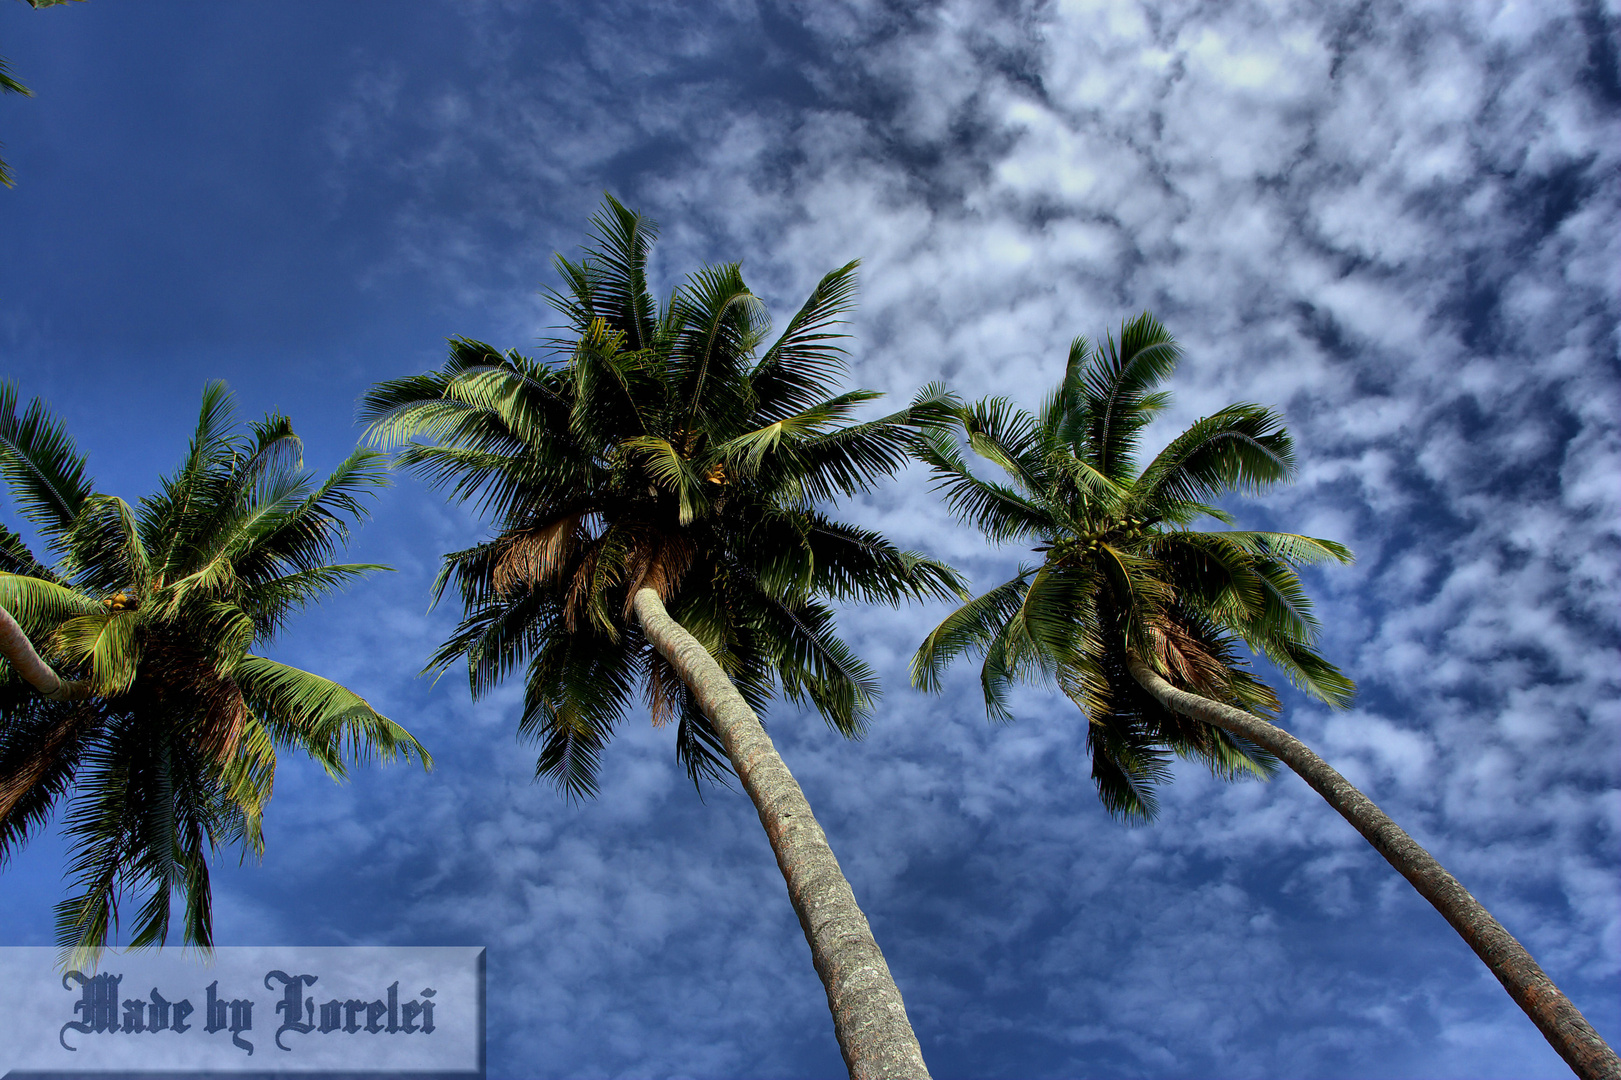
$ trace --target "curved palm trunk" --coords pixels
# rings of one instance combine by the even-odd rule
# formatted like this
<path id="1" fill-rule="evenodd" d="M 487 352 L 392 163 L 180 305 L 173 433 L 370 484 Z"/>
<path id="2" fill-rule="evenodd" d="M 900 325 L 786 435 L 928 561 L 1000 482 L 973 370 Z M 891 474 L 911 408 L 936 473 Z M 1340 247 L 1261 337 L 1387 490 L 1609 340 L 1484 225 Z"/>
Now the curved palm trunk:
<path id="1" fill-rule="evenodd" d="M 49 700 L 68 700 L 90 696 L 88 682 L 63 680 L 38 654 L 25 634 L 12 616 L 4 607 L 0 607 L 0 653 L 22 678 Z"/>
<path id="2" fill-rule="evenodd" d="M 852 1080 L 929 1077 L 900 994 L 866 920 L 800 788 L 753 712 L 706 649 L 670 616 L 655 591 L 643 587 L 634 596 L 634 610 L 647 640 L 666 658 L 693 691 L 721 739 L 735 771 L 756 808 L 786 882 L 789 896 L 811 949 L 814 965 L 825 987 L 838 1041 Z"/>
<path id="3" fill-rule="evenodd" d="M 89 697 L 88 682 L 63 680 L 39 656 L 24 632 L 6 609 L 0 605 L 0 653 L 19 675 L 47 699 L 63 701 Z M 78 716 L 69 715 L 53 728 L 40 752 L 30 757 L 20 772 L 0 778 L 0 823 L 7 819 L 18 802 L 48 771 L 56 756 L 72 734 Z"/>
<path id="4" fill-rule="evenodd" d="M 1530 954 L 1458 881 L 1375 804 L 1299 740 L 1281 728 L 1247 712 L 1175 688 L 1135 656 L 1128 663 L 1134 679 L 1167 708 L 1224 729 L 1270 751 L 1305 780 L 1444 916 L 1489 968 L 1574 1072 L 1585 1080 L 1621 1080 L 1621 1060 L 1548 977 Z"/>

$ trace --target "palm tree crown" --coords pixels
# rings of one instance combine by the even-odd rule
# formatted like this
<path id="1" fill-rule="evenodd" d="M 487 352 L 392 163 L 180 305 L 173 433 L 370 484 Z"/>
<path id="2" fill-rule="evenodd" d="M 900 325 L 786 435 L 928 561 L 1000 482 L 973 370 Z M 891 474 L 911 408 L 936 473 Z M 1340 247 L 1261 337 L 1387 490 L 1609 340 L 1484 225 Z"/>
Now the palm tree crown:
<path id="1" fill-rule="evenodd" d="M 835 633 L 830 601 L 954 595 L 959 581 L 945 565 L 897 548 L 875 532 L 832 519 L 818 504 L 865 490 L 906 461 L 908 424 L 941 414 L 945 398 L 925 395 L 901 413 L 857 423 L 851 415 L 877 393 L 832 391 L 845 366 L 836 328 L 855 295 L 855 262 L 826 274 L 779 338 L 760 352 L 770 326 L 762 303 L 745 286 L 737 263 L 707 267 L 688 278 L 662 306 L 650 294 L 644 271 L 654 225 L 609 197 L 581 262 L 555 258 L 565 288 L 548 294 L 569 331 L 550 362 L 455 338 L 443 370 L 381 384 L 364 399 L 361 412 L 376 445 L 405 445 L 399 459 L 460 499 L 473 500 L 497 521 L 493 539 L 448 556 L 438 587 L 459 589 L 466 618 L 430 662 L 438 670 L 465 656 L 475 696 L 524 663 L 527 689 L 520 730 L 541 740 L 538 771 L 572 797 L 594 794 L 600 751 L 639 686 L 657 724 L 677 719 L 677 753 L 694 780 L 724 775 L 716 733 L 694 696 L 629 615 L 638 589 L 653 588 L 677 621 L 700 640 L 756 711 L 779 689 L 794 701 L 809 701 L 846 736 L 860 733 L 878 689 L 872 672 Z"/>
<path id="2" fill-rule="evenodd" d="M 837 327 L 855 292 L 854 262 L 827 274 L 775 342 L 764 348 L 768 318 L 735 264 L 707 267 L 688 277 L 662 306 L 650 294 L 644 270 L 654 225 L 608 197 L 582 261 L 555 260 L 565 286 L 549 295 L 568 331 L 548 363 L 457 338 L 443 370 L 379 385 L 361 405 L 374 442 L 405 445 L 400 460 L 496 518 L 492 539 L 448 556 L 437 588 L 455 585 L 464 603 L 464 620 L 429 665 L 440 669 L 465 656 L 475 697 L 522 664 L 527 688 L 519 730 L 542 741 L 537 770 L 572 798 L 596 793 L 600 751 L 639 687 L 657 724 L 677 717 L 677 754 L 696 784 L 734 774 L 758 811 L 828 996 L 835 1034 L 853 1078 L 926 1078 L 927 1068 L 887 963 L 807 801 L 759 721 L 758 713 L 776 690 L 815 707 L 845 736 L 860 734 L 878 690 L 872 673 L 834 632 L 832 601 L 964 595 L 955 572 L 865 529 L 833 519 L 818 504 L 864 490 L 905 463 L 911 425 L 945 420 L 948 398 L 924 393 L 901 413 L 857 423 L 853 414 L 877 394 L 834 391 L 844 365 Z"/>
<path id="3" fill-rule="evenodd" d="M 936 688 L 944 665 L 966 650 L 981 650 L 987 707 L 1004 716 L 1006 684 L 1019 677 L 1052 677 L 1087 714 L 1093 775 L 1105 805 L 1114 813 L 1151 818 L 1153 784 L 1165 778 L 1167 752 L 1202 758 L 1221 775 L 1272 771 L 1280 761 L 1307 782 L 1448 920 L 1575 1071 L 1582 1078 L 1621 1080 L 1621 1061 L 1524 947 L 1438 861 L 1340 773 L 1271 719 L 1279 700 L 1241 662 L 1240 644 L 1267 658 L 1301 690 L 1334 706 L 1348 705 L 1355 687 L 1313 649 L 1318 629 L 1296 570 L 1304 564 L 1351 557 L 1338 543 L 1286 533 L 1193 530 L 1202 516 L 1232 524 L 1215 502 L 1227 492 L 1256 493 L 1293 475 L 1292 444 L 1276 413 L 1254 404 L 1231 405 L 1192 424 L 1140 471 L 1134 459 L 1141 431 L 1168 399 L 1154 388 L 1173 371 L 1180 352 L 1161 326 L 1145 313 L 1095 349 L 1080 339 L 1072 345 L 1063 382 L 1034 419 L 999 398 L 956 410 L 956 424 L 925 431 L 916 446 L 954 509 L 998 541 L 1035 539 L 1044 562 L 959 609 L 928 637 L 914 659 L 915 681 Z M 952 429 L 1010 476 L 1012 485 L 984 482 L 968 471 Z"/>
<path id="4" fill-rule="evenodd" d="M 229 394 L 220 382 L 204 390 L 200 419 L 182 466 L 137 506 L 94 492 L 73 442 L 37 399 L 19 416 L 15 387 L 0 383 L 0 467 L 17 506 L 56 560 L 49 566 L 34 555 L 17 532 L 0 527 L 0 602 L 41 653 L 76 681 L 68 700 L 47 700 L 28 689 L 11 663 L 0 666 L 0 859 L 24 843 L 71 790 L 65 825 L 80 893 L 57 905 L 57 934 L 63 948 L 98 949 L 117 922 L 120 895 L 145 892 L 129 944 L 161 944 L 168 935 L 172 894 L 184 895 L 183 941 L 207 949 L 212 939 L 207 854 L 222 845 L 239 845 L 245 855 L 262 851 L 261 816 L 272 790 L 277 750 L 301 749 L 339 779 L 349 763 L 373 756 L 430 759 L 414 738 L 342 685 L 258 655 L 296 612 L 379 565 L 329 562 L 348 537 L 348 523 L 366 516 L 362 498 L 386 482 L 386 463 L 375 451 L 357 450 L 321 483 L 302 471 L 299 442 L 286 417 L 273 414 L 238 436 Z"/>
<path id="5" fill-rule="evenodd" d="M 1350 560 L 1349 551 L 1330 541 L 1285 533 L 1197 530 L 1200 518 L 1233 521 L 1216 503 L 1225 493 L 1255 493 L 1290 477 L 1294 468 L 1291 442 L 1276 413 L 1255 404 L 1236 404 L 1195 422 L 1142 468 L 1137 456 L 1143 430 L 1170 400 L 1157 386 L 1174 371 L 1181 352 L 1160 324 L 1145 313 L 1096 347 L 1079 338 L 1071 346 L 1063 379 L 1035 417 L 999 397 L 956 409 L 953 423 L 922 432 L 915 447 L 953 511 L 998 543 L 1033 542 L 1043 561 L 960 608 L 928 636 L 913 661 L 917 684 L 938 690 L 943 668 L 963 652 L 983 653 L 982 680 L 988 711 L 1006 720 L 1006 690 L 1017 679 L 1052 679 L 1087 715 L 1093 779 L 1104 806 L 1115 814 L 1146 821 L 1156 814 L 1155 785 L 1167 778 L 1169 754 L 1198 758 L 1223 777 L 1274 772 L 1274 757 L 1247 740 L 1168 709 L 1143 690 L 1127 669 L 1130 655 L 1146 657 L 1173 682 L 1209 698 L 1268 715 L 1280 708 L 1275 693 L 1248 669 L 1237 650 L 1242 643 L 1266 657 L 1304 691 L 1336 706 L 1349 702 L 1353 684 L 1312 649 L 1318 630 L 1296 568 L 1325 559 Z M 962 452 L 963 443 L 1005 473 L 1005 483 L 973 474 Z"/>

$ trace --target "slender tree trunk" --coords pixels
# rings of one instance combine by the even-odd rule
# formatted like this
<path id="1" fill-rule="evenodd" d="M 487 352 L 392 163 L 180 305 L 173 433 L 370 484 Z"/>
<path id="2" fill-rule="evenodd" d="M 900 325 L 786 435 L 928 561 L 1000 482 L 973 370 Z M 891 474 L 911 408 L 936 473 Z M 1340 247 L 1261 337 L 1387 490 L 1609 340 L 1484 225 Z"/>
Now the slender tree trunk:
<path id="1" fill-rule="evenodd" d="M 867 922 L 801 790 L 750 707 L 702 644 L 670 617 L 656 592 L 644 587 L 634 596 L 634 610 L 646 637 L 691 688 L 712 723 L 766 831 L 828 997 L 838 1042 L 852 1080 L 918 1080 L 929 1076 L 901 996 Z"/>
<path id="2" fill-rule="evenodd" d="M 88 682 L 63 680 L 38 654 L 25 634 L 12 616 L 4 607 L 0 607 L 0 653 L 21 677 L 45 697 L 52 700 L 68 700 L 90 696 Z"/>
<path id="3" fill-rule="evenodd" d="M 51 667 L 41 659 L 26 635 L 8 611 L 0 605 L 0 653 L 19 675 L 47 699 L 61 701 L 81 699 L 89 696 L 89 683 L 61 679 Z M 23 770 L 13 775 L 0 777 L 0 823 L 7 819 L 18 802 L 47 772 L 55 755 L 71 736 L 77 717 L 70 714 L 53 728 L 39 754 L 29 759 Z"/>
<path id="4" fill-rule="evenodd" d="M 49 700 L 62 701 L 82 699 L 89 696 L 89 682 L 63 680 L 39 655 L 10 612 L 0 605 L 0 654 L 23 679 Z M 70 714 L 52 729 L 39 753 L 31 757 L 20 772 L 0 778 L 0 823 L 7 819 L 18 802 L 47 772 L 56 755 L 69 740 L 78 719 L 77 714 Z"/>
<path id="5" fill-rule="evenodd" d="M 1176 688 L 1136 657 L 1130 659 L 1130 673 L 1152 695 L 1169 709 L 1224 729 L 1270 751 L 1305 780 L 1444 916 L 1489 968 L 1574 1072 L 1585 1080 L 1621 1080 L 1621 1060 L 1548 977 L 1530 954 L 1458 881 L 1375 804 L 1299 740 L 1281 728 L 1247 712 Z"/>

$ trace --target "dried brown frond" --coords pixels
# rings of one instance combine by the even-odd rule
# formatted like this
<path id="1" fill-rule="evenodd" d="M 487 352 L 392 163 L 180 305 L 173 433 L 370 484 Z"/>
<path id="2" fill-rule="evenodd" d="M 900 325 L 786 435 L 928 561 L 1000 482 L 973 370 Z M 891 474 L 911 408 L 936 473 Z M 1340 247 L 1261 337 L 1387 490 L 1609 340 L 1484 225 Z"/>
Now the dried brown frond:
<path id="1" fill-rule="evenodd" d="M 643 588 L 651 588 L 665 603 L 671 599 L 694 559 L 695 549 L 689 540 L 679 533 L 657 532 L 650 535 L 647 543 L 638 545 L 631 567 L 630 586 L 627 591 L 626 618 L 630 613 L 630 606 L 636 592 Z"/>
<path id="2" fill-rule="evenodd" d="M 583 512 L 560 517 L 542 526 L 514 534 L 509 537 L 493 568 L 491 582 L 495 592 L 509 595 L 558 580 L 583 537 L 582 522 Z"/>
<path id="3" fill-rule="evenodd" d="M 43 737 L 20 760 L 9 762 L 0 777 L 0 824 L 5 821 L 20 801 L 55 768 L 64 755 L 72 756 L 74 745 L 80 735 L 95 722 L 97 714 L 91 703 L 85 702 L 59 711 L 57 720 L 44 733 Z"/>
<path id="4" fill-rule="evenodd" d="M 1228 675 L 1226 658 L 1211 651 L 1205 642 L 1174 618 L 1165 617 L 1154 621 L 1148 628 L 1158 667 L 1184 688 L 1201 695 L 1220 699 L 1225 697 Z"/>

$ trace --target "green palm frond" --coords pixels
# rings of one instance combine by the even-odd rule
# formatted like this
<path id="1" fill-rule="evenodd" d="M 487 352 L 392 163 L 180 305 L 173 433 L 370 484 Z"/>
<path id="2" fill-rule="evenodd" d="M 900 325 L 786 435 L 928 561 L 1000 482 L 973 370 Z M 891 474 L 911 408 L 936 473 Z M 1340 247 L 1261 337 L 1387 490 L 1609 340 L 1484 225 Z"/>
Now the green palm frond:
<path id="1" fill-rule="evenodd" d="M 1070 365 L 1077 370 L 1079 399 L 1075 426 L 1080 430 L 1084 457 L 1103 474 L 1115 480 L 1128 479 L 1136 468 L 1134 458 L 1142 430 L 1166 404 L 1166 397 L 1151 390 L 1171 374 L 1180 360 L 1181 350 L 1161 325 L 1146 312 L 1122 326 L 1118 344 L 1111 334 L 1087 356 L 1076 357 L 1072 349 Z"/>
<path id="2" fill-rule="evenodd" d="M 684 526 L 692 521 L 703 499 L 701 490 L 704 478 L 698 474 L 692 461 L 681 453 L 668 441 L 655 435 L 626 439 L 621 445 L 627 453 L 639 459 L 649 478 L 656 485 L 675 497 L 678 507 L 678 523 Z"/>
<path id="3" fill-rule="evenodd" d="M 24 96 L 33 96 L 33 92 L 27 87 L 16 80 L 10 73 L 9 65 L 5 58 L 0 57 L 0 92 L 15 93 Z"/>
<path id="4" fill-rule="evenodd" d="M 691 275 L 675 299 L 672 314 L 683 329 L 667 360 L 672 391 L 688 401 L 681 429 L 729 434 L 729 421 L 746 414 L 751 403 L 747 375 L 754 365 L 753 355 L 769 324 L 763 302 L 746 288 L 738 264 L 705 267 Z"/>
<path id="5" fill-rule="evenodd" d="M 0 866 L 45 826 L 62 797 L 71 789 L 84 750 L 97 738 L 104 715 L 92 701 L 54 702 L 43 699 L 8 671 L 0 684 L 0 775 L 11 780 L 26 777 L 32 782 L 0 823 Z"/>
<path id="6" fill-rule="evenodd" d="M 1042 457 L 1035 419 L 1005 398 L 991 397 L 969 406 L 961 416 L 961 427 L 969 448 L 1004 471 L 1015 485 L 1026 490 L 1039 490 L 1041 486 Z"/>
<path id="7" fill-rule="evenodd" d="M 20 417 L 17 412 L 18 396 L 16 384 L 0 379 L 0 476 L 4 477 L 19 511 L 52 543 L 72 527 L 91 491 L 85 462 L 63 425 L 51 417 L 44 402 L 36 397 Z"/>
<path id="8" fill-rule="evenodd" d="M 243 480 L 250 483 L 263 474 L 303 468 L 302 441 L 293 430 L 290 418 L 278 413 L 270 413 L 263 420 L 250 423 L 253 439 L 246 459 L 240 467 L 240 474 Z"/>
<path id="9" fill-rule="evenodd" d="M 1164 503 L 1213 500 L 1229 492 L 1253 494 L 1292 477 L 1295 469 L 1292 442 L 1276 413 L 1257 405 L 1239 404 L 1197 421 L 1168 445 L 1144 471 L 1136 487 L 1133 510 L 1156 515 Z"/>
<path id="10" fill-rule="evenodd" d="M 0 572 L 17 574 L 26 576 L 53 580 L 55 576 L 51 570 L 40 562 L 19 534 L 0 524 Z"/>
<path id="11" fill-rule="evenodd" d="M 94 495 L 85 499 L 71 533 L 64 540 L 69 553 L 65 563 L 78 585 L 89 590 L 103 592 L 122 589 L 143 590 L 151 575 L 151 567 L 136 511 L 123 500 L 112 496 Z"/>
<path id="12" fill-rule="evenodd" d="M 364 437 L 373 446 L 383 450 L 393 449 L 419 437 L 434 439 L 462 438 L 467 431 L 476 430 L 491 412 L 482 405 L 443 396 L 455 377 L 449 374 L 430 373 L 392 380 L 376 385 L 362 397 L 357 411 L 359 419 L 366 424 Z M 459 339 L 452 339 L 453 351 L 456 344 L 469 344 Z"/>
<path id="13" fill-rule="evenodd" d="M 1240 546 L 1251 555 L 1264 558 L 1276 558 L 1291 566 L 1305 566 L 1334 561 L 1347 565 L 1354 563 L 1355 557 L 1347 547 L 1334 541 L 1287 533 L 1228 530 L 1221 534 L 1230 542 Z"/>
<path id="14" fill-rule="evenodd" d="M 125 930 L 131 946 L 160 945 L 174 929 L 186 943 L 207 950 L 212 938 L 208 861 L 222 847 L 237 846 L 245 857 L 263 850 L 262 816 L 271 791 L 277 750 L 302 750 L 339 777 L 356 761 L 404 756 L 429 761 L 417 741 L 346 687 L 249 653 L 281 630 L 292 613 L 378 566 L 331 561 L 367 510 L 366 497 L 388 481 L 386 457 L 360 449 L 320 481 L 303 472 L 301 445 L 287 417 L 273 413 L 241 432 L 224 383 L 205 386 L 197 425 L 180 467 L 136 505 L 90 491 L 82 463 L 60 426 L 37 400 L 19 420 L 12 388 L 0 387 L 0 464 L 19 504 L 63 559 L 55 572 L 42 567 L 10 529 L 0 535 L 4 568 L 32 573 L 0 573 L 0 599 L 51 662 L 89 683 L 91 698 L 60 703 L 42 700 L 0 664 L 0 855 L 16 849 L 62 799 L 75 893 L 57 907 L 58 942 L 70 954 L 94 953 L 118 932 L 122 898 L 140 897 Z M 184 897 L 183 915 L 171 910 L 176 895 Z"/>
<path id="15" fill-rule="evenodd" d="M 625 334 L 633 349 L 650 348 L 658 332 L 656 306 L 648 290 L 645 267 L 648 255 L 657 235 L 657 223 L 628 209 L 610 195 L 604 195 L 605 208 L 591 219 L 597 243 L 586 250 L 594 315 L 608 319 L 613 328 Z"/>
<path id="16" fill-rule="evenodd" d="M 880 690 L 874 671 L 834 634 L 832 612 L 824 605 L 811 601 L 797 602 L 768 598 L 768 606 L 759 612 L 752 630 L 771 640 L 782 693 L 796 703 L 812 702 L 832 729 L 851 739 L 863 735 Z"/>
<path id="17" fill-rule="evenodd" d="M 51 640 L 53 651 L 61 655 L 69 666 L 86 670 L 94 692 L 100 697 L 114 697 L 127 691 L 133 683 L 139 670 L 141 655 L 137 631 L 142 620 L 138 612 L 119 612 L 98 611 L 68 618 L 57 626 Z"/>
<path id="18" fill-rule="evenodd" d="M 815 403 L 792 415 L 783 417 L 766 425 L 734 436 L 718 444 L 714 452 L 730 469 L 757 470 L 767 455 L 783 447 L 791 455 L 803 442 L 828 433 L 831 426 L 852 416 L 861 404 L 877 399 L 883 395 L 870 391 L 851 391 Z M 889 425 L 900 422 L 898 417 L 888 419 Z M 790 462 L 786 468 L 793 469 L 796 463 Z"/>
<path id="19" fill-rule="evenodd" d="M 243 601 L 246 611 L 254 623 L 256 640 L 267 641 L 273 639 L 284 627 L 288 618 L 327 595 L 344 589 L 357 580 L 376 572 L 392 572 L 392 568 L 383 564 L 365 563 L 347 563 L 316 566 L 254 583 Z"/>
<path id="20" fill-rule="evenodd" d="M 946 667 L 958 657 L 969 652 L 984 652 L 1002 627 L 1010 623 L 1021 609 L 1033 568 L 1021 567 L 1018 576 L 964 604 L 939 624 L 925 639 L 914 655 L 911 668 L 913 685 L 930 692 L 939 692 L 942 688 L 941 678 Z"/>
<path id="21" fill-rule="evenodd" d="M 587 633 L 550 636 L 528 665 L 524 709 L 519 721 L 519 734 L 541 742 L 535 776 L 551 781 L 564 796 L 574 801 L 596 795 L 600 754 L 633 695 L 638 667 L 631 648 L 600 635 Z"/>
<path id="22" fill-rule="evenodd" d="M 867 601 L 896 606 L 905 601 L 967 599 L 966 583 L 958 572 L 946 564 L 917 552 L 901 550 L 878 532 L 840 522 L 814 511 L 795 517 L 804 530 L 804 545 L 809 559 L 808 588 L 804 591 L 843 601 Z M 755 550 L 769 554 L 773 552 L 764 536 Z"/>
<path id="23" fill-rule="evenodd" d="M 1054 527 L 1048 509 L 1011 487 L 982 479 L 971 472 L 951 434 L 937 430 L 926 430 L 917 434 L 911 444 L 913 454 L 932 469 L 934 489 L 942 495 L 948 507 L 958 518 L 979 528 L 994 544 L 1047 535 Z"/>
<path id="24" fill-rule="evenodd" d="M 368 702 L 342 685 L 306 671 L 251 654 L 238 663 L 232 673 L 264 727 L 279 747 L 301 749 L 321 764 L 335 779 L 347 776 L 346 762 L 390 761 L 415 758 L 427 769 L 433 764 L 431 756 L 409 732 L 377 712 Z"/>
<path id="25" fill-rule="evenodd" d="M 858 259 L 825 274 L 776 342 L 767 350 L 749 374 L 750 387 L 762 417 L 773 423 L 804 412 L 829 395 L 845 368 L 845 349 L 837 343 L 845 336 L 836 330 L 855 303 Z"/>
<path id="26" fill-rule="evenodd" d="M 97 614 L 103 609 L 101 604 L 77 590 L 54 581 L 8 573 L 0 573 L 0 606 L 10 612 L 37 647 L 61 623 L 76 616 Z"/>
<path id="27" fill-rule="evenodd" d="M 794 492 L 808 502 L 828 502 L 857 495 L 899 471 L 906 464 L 914 432 L 910 408 L 866 422 L 849 424 L 796 442 L 778 470 L 770 467 L 770 457 L 763 463 L 759 480 L 766 488 Z"/>
<path id="28" fill-rule="evenodd" d="M 283 576 L 289 572 L 316 570 L 326 565 L 349 540 L 351 526 L 365 520 L 371 511 L 368 500 L 392 482 L 386 455 L 360 447 L 350 453 L 325 480 L 311 487 L 305 477 L 284 487 L 275 484 L 266 491 L 264 513 L 244 514 L 237 531 L 242 540 L 233 550 L 240 577 L 252 583 Z"/>
<path id="29" fill-rule="evenodd" d="M 380 384 L 363 399 L 360 412 L 372 445 L 397 448 L 395 461 L 458 500 L 474 502 L 493 530 L 485 542 L 447 556 L 433 597 L 448 589 L 462 601 L 463 620 L 427 662 L 435 675 L 464 660 L 475 698 L 522 671 L 526 700 L 519 732 L 540 742 L 537 772 L 572 799 L 595 793 L 601 753 L 634 699 L 646 699 L 656 724 L 677 716 L 676 755 L 695 782 L 726 776 L 714 731 L 691 695 L 644 639 L 632 611 L 636 589 L 653 588 L 674 618 L 706 648 L 756 710 L 778 693 L 813 704 L 837 730 L 857 735 L 878 691 L 871 672 L 836 634 L 826 601 L 883 601 L 965 595 L 960 577 L 946 565 L 828 516 L 822 504 L 866 491 L 905 466 L 914 432 L 948 422 L 962 404 L 941 388 L 926 389 L 903 411 L 864 421 L 858 414 L 877 394 L 836 387 L 846 368 L 841 326 L 856 296 L 856 263 L 828 272 L 774 342 L 763 303 L 750 291 L 737 264 L 710 265 L 686 276 L 664 304 L 647 289 L 646 260 L 656 233 L 652 223 L 609 197 L 578 260 L 556 257 L 559 285 L 546 293 L 563 323 L 545 362 L 456 341 L 442 370 Z"/>
<path id="30" fill-rule="evenodd" d="M 1044 682 L 1056 678 L 1067 661 L 1073 661 L 1082 650 L 1083 642 L 1077 633 L 1072 610 L 1085 599 L 1076 594 L 1074 576 L 1054 568 L 1036 568 L 1006 620 L 995 627 L 984 647 L 981 681 L 988 714 L 995 720 L 1012 720 L 1006 704 L 1011 687 L 1017 683 Z"/>
<path id="31" fill-rule="evenodd" d="M 1277 666 L 1301 691 L 1340 707 L 1355 693 L 1351 681 L 1313 650 L 1319 630 L 1297 568 L 1328 561 L 1350 562 L 1350 551 L 1331 541 L 1284 533 L 1197 530 L 1201 518 L 1233 523 L 1217 501 L 1232 493 L 1253 494 L 1294 475 L 1293 446 L 1278 414 L 1255 404 L 1237 404 L 1194 422 L 1140 471 L 1135 460 L 1143 429 L 1170 401 L 1159 385 L 1174 371 L 1181 352 L 1162 325 L 1144 313 L 1096 346 L 1080 337 L 1071 344 L 1063 378 L 1034 418 L 1000 397 L 949 412 L 950 422 L 926 425 L 912 440 L 912 453 L 930 468 L 935 487 L 956 517 L 979 528 L 994 543 L 1033 539 L 1045 562 L 959 608 L 926 638 L 913 658 L 913 684 L 937 692 L 945 666 L 962 654 L 979 653 L 988 715 L 1007 720 L 1007 691 L 1015 682 L 1054 680 L 1087 716 L 1093 779 L 1105 808 L 1127 820 L 1148 821 L 1158 812 L 1153 789 L 1168 778 L 1169 755 L 1201 760 L 1220 778 L 1267 777 L 1278 767 L 1271 755 L 1223 731 L 1167 711 L 1128 674 L 1128 657 L 1142 657 L 1174 684 L 1267 717 L 1281 708 L 1276 694 L 1250 672 L 1235 648 L 1242 643 Z M 990 483 L 971 472 L 963 446 L 1004 471 L 1007 484 Z"/>

